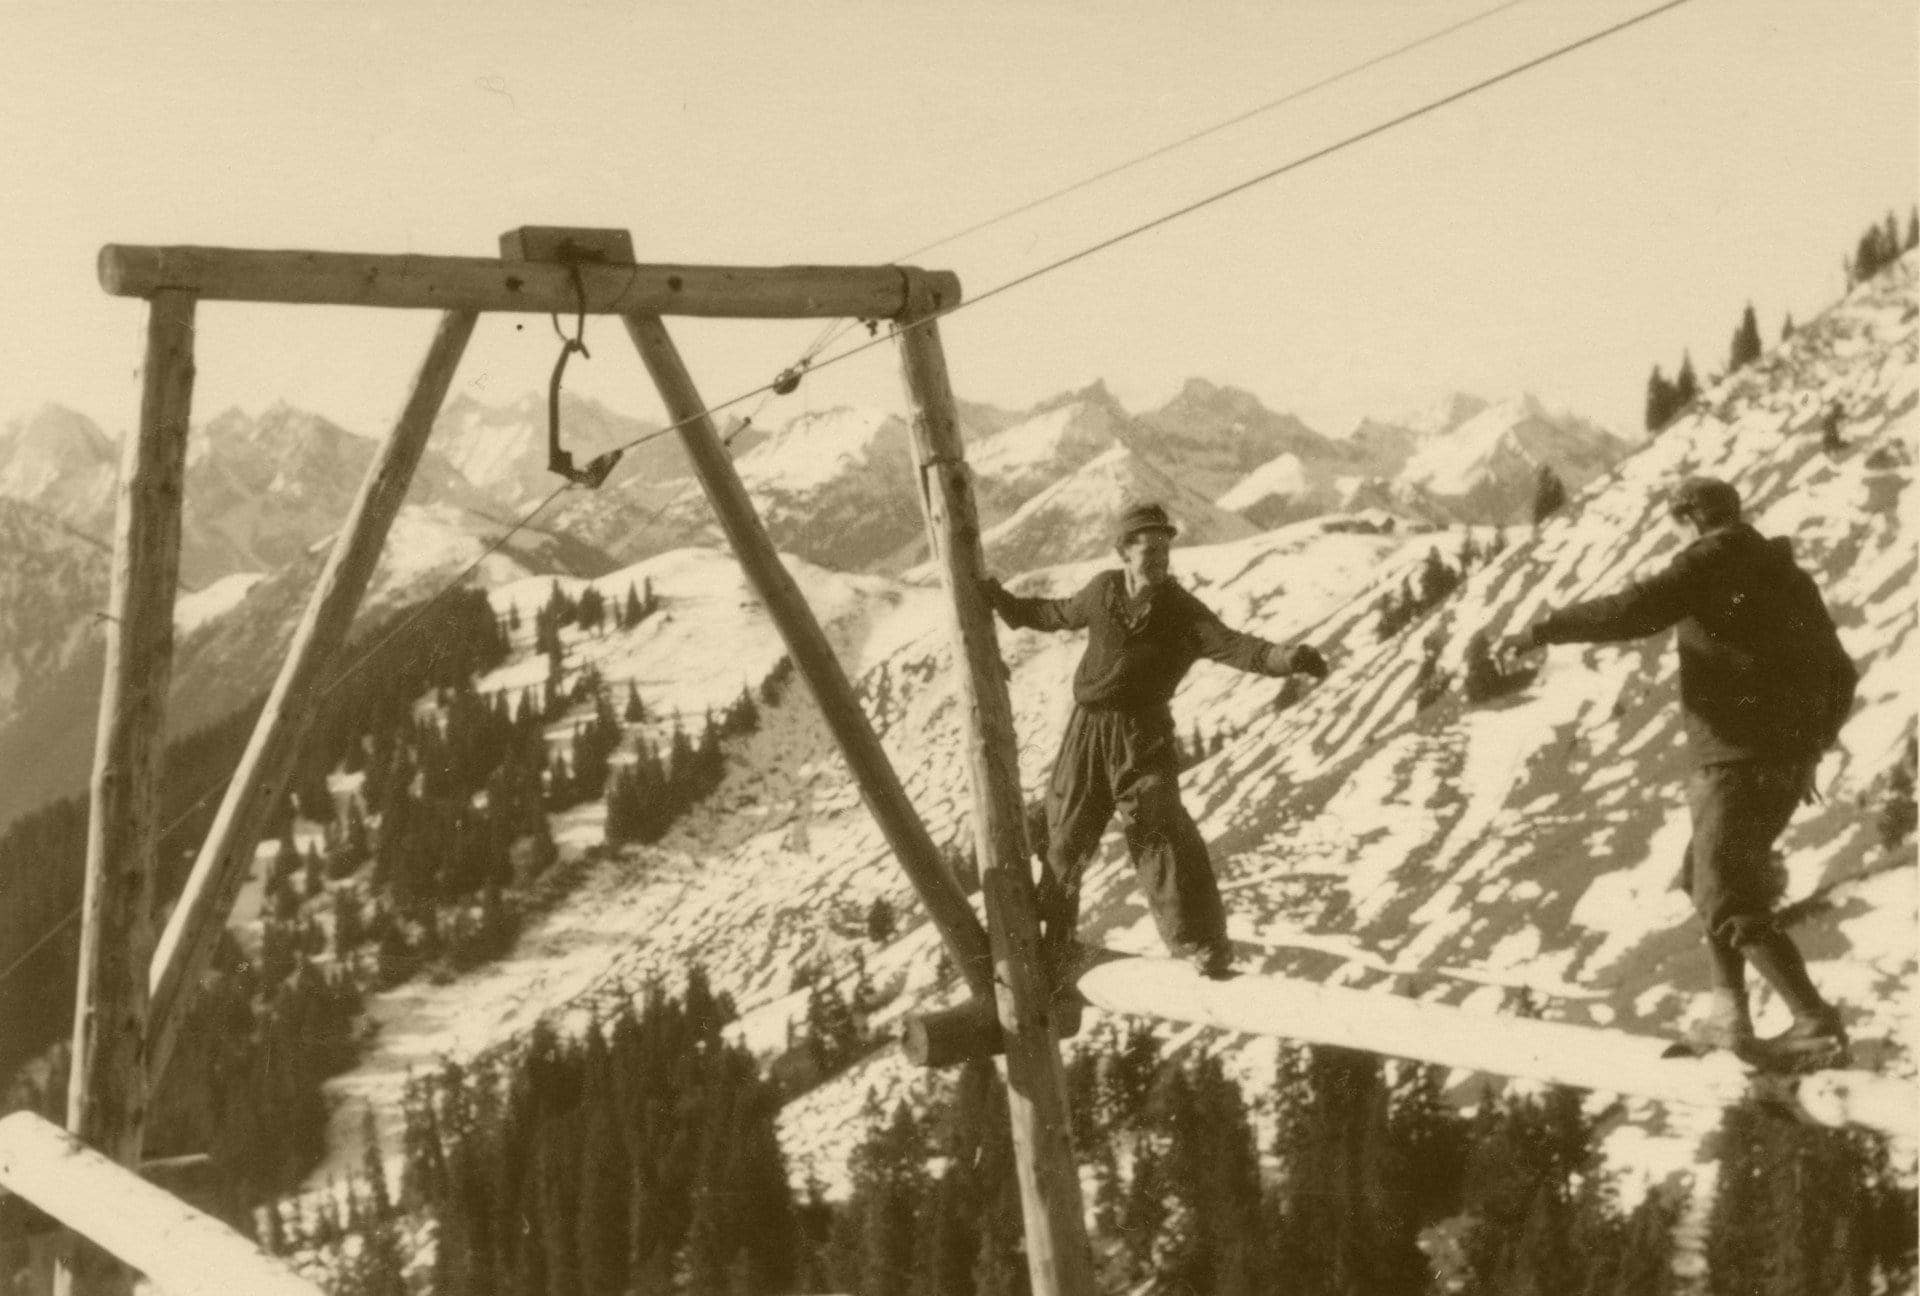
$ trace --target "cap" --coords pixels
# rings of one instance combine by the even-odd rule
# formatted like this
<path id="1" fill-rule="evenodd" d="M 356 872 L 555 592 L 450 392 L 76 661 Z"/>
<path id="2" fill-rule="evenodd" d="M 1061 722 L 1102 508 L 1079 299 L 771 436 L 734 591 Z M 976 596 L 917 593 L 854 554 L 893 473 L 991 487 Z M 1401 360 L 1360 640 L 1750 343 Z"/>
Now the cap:
<path id="1" fill-rule="evenodd" d="M 1715 526 L 1737 521 L 1741 512 L 1741 501 L 1737 490 L 1727 482 L 1716 478 L 1697 476 L 1684 479 L 1670 492 L 1667 501 L 1668 511 L 1677 517 L 1689 517 L 1701 526 Z"/>
<path id="2" fill-rule="evenodd" d="M 1121 514 L 1114 530 L 1114 540 L 1116 545 L 1124 546 L 1134 535 L 1148 531 L 1161 531 L 1171 536 L 1177 534 L 1178 529 L 1171 521 L 1164 507 L 1157 503 L 1143 503 L 1129 506 Z"/>

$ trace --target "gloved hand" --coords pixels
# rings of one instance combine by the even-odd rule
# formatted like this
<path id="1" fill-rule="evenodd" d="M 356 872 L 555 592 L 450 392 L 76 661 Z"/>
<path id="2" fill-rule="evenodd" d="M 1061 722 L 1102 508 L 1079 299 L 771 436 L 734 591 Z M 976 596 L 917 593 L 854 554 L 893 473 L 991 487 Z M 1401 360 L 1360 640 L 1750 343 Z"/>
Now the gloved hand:
<path id="1" fill-rule="evenodd" d="M 1296 644 L 1287 651 L 1285 665 L 1288 673 L 1306 674 L 1316 680 L 1323 680 L 1329 674 L 1329 667 L 1323 655 L 1310 644 Z"/>
<path id="2" fill-rule="evenodd" d="M 1003 620 L 1006 616 L 1005 607 L 1013 598 L 996 577 L 989 574 L 980 578 L 979 585 L 980 592 L 994 610 L 1000 614 Z"/>
<path id="3" fill-rule="evenodd" d="M 1496 658 L 1504 667 L 1513 658 L 1531 653 L 1546 646 L 1538 636 L 1539 622 L 1503 637 L 1498 646 Z"/>

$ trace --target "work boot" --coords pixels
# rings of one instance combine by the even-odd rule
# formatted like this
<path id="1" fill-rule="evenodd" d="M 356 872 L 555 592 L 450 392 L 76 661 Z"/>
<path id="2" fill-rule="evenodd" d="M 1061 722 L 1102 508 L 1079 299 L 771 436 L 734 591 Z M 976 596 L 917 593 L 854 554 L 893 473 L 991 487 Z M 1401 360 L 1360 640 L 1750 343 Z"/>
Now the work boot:
<path id="1" fill-rule="evenodd" d="M 1712 1001 L 1707 1015 L 1688 1032 L 1687 1043 L 1697 1050 L 1720 1050 L 1744 1057 L 1753 1049 L 1755 1037 L 1746 996 L 1732 989 L 1716 988 L 1712 993 Z"/>
<path id="2" fill-rule="evenodd" d="M 1786 1070 L 1831 1068 L 1845 1066 L 1850 1057 L 1850 1045 L 1838 1011 L 1831 1007 L 1824 1007 L 1820 1012 L 1804 1015 L 1796 1014 L 1791 1024 L 1781 1033 L 1756 1042 L 1753 1047 L 1756 1063 L 1770 1068 Z"/>
<path id="3" fill-rule="evenodd" d="M 1184 955 L 1185 959 L 1205 978 L 1215 980 L 1230 979 L 1234 974 L 1232 950 L 1230 944 L 1222 940 L 1201 946 Z"/>

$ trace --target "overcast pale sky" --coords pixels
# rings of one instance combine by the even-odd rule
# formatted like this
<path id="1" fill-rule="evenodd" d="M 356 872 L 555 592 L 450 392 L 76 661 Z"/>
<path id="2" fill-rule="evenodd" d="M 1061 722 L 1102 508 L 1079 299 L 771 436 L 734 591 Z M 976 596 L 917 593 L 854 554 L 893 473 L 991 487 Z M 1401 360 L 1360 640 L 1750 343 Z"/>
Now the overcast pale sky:
<path id="1" fill-rule="evenodd" d="M 499 232 L 529 223 L 627 227 L 643 261 L 878 263 L 1482 12 L 1500 0 L 1200 3 L 647 5 L 6 5 L 0 53 L 0 147 L 8 195 L 0 258 L 0 419 L 61 401 L 119 431 L 135 419 L 144 307 L 99 290 L 93 255 L 107 241 L 495 255 Z M 1101 377 L 1134 409 L 1160 404 L 1190 375 L 1243 387 L 1337 435 L 1364 413 L 1392 415 L 1458 388 L 1498 397 L 1521 389 L 1635 432 L 1649 368 L 1692 348 L 1703 371 L 1718 365 L 1750 299 L 1771 343 L 1786 311 L 1803 320 L 1840 294 L 1842 257 L 1868 221 L 1897 207 L 1903 229 L 1920 181 L 1920 10 L 1909 0 L 1696 0 L 1606 41 L 967 310 L 942 325 L 958 392 L 1013 408 Z M 916 260 L 956 270 L 973 293 L 1653 6 L 1654 0 L 1524 0 L 1428 46 Z M 196 416 L 285 399 L 373 433 L 392 419 L 433 326 L 428 313 L 209 303 L 201 308 Z M 670 322 L 710 402 L 765 382 L 817 336 L 818 326 Z M 493 400 L 542 389 L 556 343 L 545 319 L 520 316 L 483 320 L 460 383 Z M 901 404 L 894 353 L 880 346 L 817 374 L 762 419 L 843 402 Z M 568 383 L 637 415 L 659 407 L 621 331 L 601 320 Z"/>

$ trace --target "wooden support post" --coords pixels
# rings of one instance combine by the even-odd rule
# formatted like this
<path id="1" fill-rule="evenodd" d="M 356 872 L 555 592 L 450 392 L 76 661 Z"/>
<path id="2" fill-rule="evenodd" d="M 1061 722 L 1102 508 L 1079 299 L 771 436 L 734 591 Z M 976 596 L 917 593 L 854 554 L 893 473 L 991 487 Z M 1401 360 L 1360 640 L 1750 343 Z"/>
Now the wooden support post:
<path id="1" fill-rule="evenodd" d="M 224 1223 L 197 1210 L 104 1157 L 32 1112 L 18 1112 L 0 1119 L 0 1187 L 5 1187 L 143 1274 L 169 1296 L 318 1296 L 322 1290 L 264 1252 Z"/>
<path id="2" fill-rule="evenodd" d="M 1033 888 L 1026 846 L 1013 715 L 990 608 L 978 585 L 984 572 L 978 518 L 943 351 L 935 322 L 939 308 L 957 303 L 924 278 L 909 271 L 911 308 L 897 323 L 932 555 L 953 599 L 954 664 L 966 726 L 978 850 L 995 971 L 997 1007 L 1006 1044 L 1010 1115 L 1023 1206 L 1030 1280 L 1035 1296 L 1090 1296 L 1095 1290 L 1076 1165 L 1070 1148 L 1067 1094 L 1049 1010 L 1049 985 L 1039 957 Z"/>
<path id="3" fill-rule="evenodd" d="M 121 1164 L 138 1165 L 148 1102 L 148 953 L 152 946 L 153 876 L 158 834 L 159 765 L 172 664 L 174 598 L 179 566 L 185 454 L 194 374 L 194 296 L 171 291 L 154 295 L 150 304 L 139 428 L 126 439 L 121 461 L 103 682 L 92 780 L 66 1127 L 79 1138 Z M 112 1290 L 122 1277 L 80 1255 L 61 1266 L 56 1291 Z"/>
<path id="4" fill-rule="evenodd" d="M 381 451 L 369 467 L 291 643 L 287 657 L 152 960 L 148 976 L 152 1000 L 149 1082 L 157 1084 L 167 1065 L 195 985 L 207 966 L 263 832 L 283 800 L 300 744 L 322 702 L 326 678 L 345 640 L 478 317 L 462 310 L 444 315 L 401 413 Z"/>
<path id="5" fill-rule="evenodd" d="M 864 801 L 915 888 L 955 962 L 976 996 L 990 997 L 993 993 L 987 936 L 916 812 L 830 645 L 799 588 L 781 562 L 682 359 L 659 318 L 648 315 L 628 315 L 625 324 L 675 423 L 693 466 L 744 569 L 778 629 L 840 747 Z"/>

